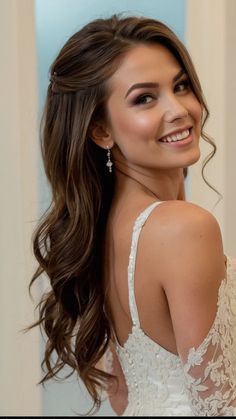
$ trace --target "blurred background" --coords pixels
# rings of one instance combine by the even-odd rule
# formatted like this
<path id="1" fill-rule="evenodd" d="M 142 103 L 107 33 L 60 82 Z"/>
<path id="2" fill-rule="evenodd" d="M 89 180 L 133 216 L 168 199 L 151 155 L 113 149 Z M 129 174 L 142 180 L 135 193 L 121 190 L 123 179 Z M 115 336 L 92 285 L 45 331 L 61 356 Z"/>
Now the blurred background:
<path id="1" fill-rule="evenodd" d="M 50 382 L 44 388 L 37 384 L 41 376 L 40 364 L 45 343 L 37 329 L 25 334 L 20 331 L 34 320 L 34 310 L 38 292 L 37 287 L 33 288 L 34 301 L 29 300 L 28 285 L 36 266 L 32 253 L 31 242 L 32 232 L 40 216 L 50 203 L 50 195 L 41 164 L 39 141 L 39 124 L 48 82 L 49 67 L 65 41 L 84 24 L 97 17 L 107 17 L 116 12 L 148 16 L 161 20 L 172 28 L 188 47 L 196 67 L 210 111 L 210 119 L 205 128 L 217 144 L 217 154 L 207 167 L 205 174 L 208 180 L 224 197 L 216 206 L 217 195 L 206 186 L 201 176 L 202 161 L 190 168 L 186 183 L 187 199 L 213 212 L 221 227 L 225 251 L 228 255 L 236 256 L 235 224 L 236 202 L 235 188 L 236 178 L 236 141 L 235 137 L 236 63 L 236 0 L 120 0 L 116 2 L 107 0 L 0 0 L 0 54 L 1 58 L 0 73 L 0 203 L 0 319 L 1 333 L 0 356 L 0 415 L 37 416 L 73 416 L 75 412 L 84 413 L 91 407 L 91 402 L 82 384 L 74 376 L 64 383 Z M 103 416 L 114 415 L 109 403 L 105 401 L 97 415 Z M 202 159 L 211 150 L 202 144 Z"/>

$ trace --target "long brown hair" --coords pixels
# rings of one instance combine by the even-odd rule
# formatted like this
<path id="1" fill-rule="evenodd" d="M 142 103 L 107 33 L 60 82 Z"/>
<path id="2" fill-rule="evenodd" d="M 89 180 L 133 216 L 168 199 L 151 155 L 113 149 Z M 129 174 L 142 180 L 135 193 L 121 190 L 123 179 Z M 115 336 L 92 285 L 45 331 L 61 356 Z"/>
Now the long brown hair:
<path id="1" fill-rule="evenodd" d="M 46 334 L 47 340 L 42 367 L 47 369 L 41 383 L 57 375 L 67 363 L 72 371 L 76 371 L 84 383 L 94 402 L 94 407 L 99 407 L 101 403 L 100 389 L 112 377 L 95 366 L 106 351 L 111 335 L 109 320 L 104 309 L 102 244 L 106 221 L 113 195 L 114 187 L 113 175 L 106 168 L 106 152 L 94 144 L 89 135 L 91 125 L 96 119 L 106 117 L 106 101 L 109 94 L 107 82 L 116 69 L 125 53 L 139 43 L 160 43 L 171 51 L 189 76 L 192 88 L 204 111 L 203 126 L 208 116 L 208 110 L 203 97 L 200 84 L 190 57 L 184 45 L 166 25 L 153 19 L 141 17 L 120 17 L 114 14 L 111 18 L 92 21 L 71 37 L 62 48 L 51 67 L 51 72 L 41 129 L 41 139 L 42 153 L 45 170 L 52 192 L 52 204 L 42 218 L 33 238 L 34 253 L 39 265 L 30 283 L 30 287 L 41 274 L 45 272 L 50 281 L 50 291 L 42 296 L 39 306 L 39 319 L 33 326 L 40 325 Z M 213 145 L 212 156 L 215 152 L 215 144 L 202 132 L 202 137 Z M 55 352 L 57 357 L 51 357 Z"/>

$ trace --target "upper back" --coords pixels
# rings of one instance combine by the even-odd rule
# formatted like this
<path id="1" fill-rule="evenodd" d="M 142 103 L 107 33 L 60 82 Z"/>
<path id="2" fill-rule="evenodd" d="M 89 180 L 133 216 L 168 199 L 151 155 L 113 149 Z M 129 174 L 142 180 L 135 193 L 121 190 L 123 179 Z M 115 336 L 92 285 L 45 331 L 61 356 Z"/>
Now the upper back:
<path id="1" fill-rule="evenodd" d="M 158 279 L 158 273 L 150 259 L 150 228 L 152 228 L 152 218 L 155 217 L 155 209 L 165 203 L 155 201 L 148 204 L 134 216 L 126 213 L 119 216 L 113 224 L 113 228 L 108 231 L 106 254 L 109 265 L 106 266 L 106 278 L 108 293 L 108 303 L 111 314 L 113 325 L 118 341 L 123 345 L 131 331 L 134 319 L 132 316 L 137 306 L 137 313 L 141 326 L 150 337 L 160 343 L 163 347 L 167 347 L 172 352 L 176 352 L 176 348 L 168 306 L 163 289 Z M 131 284 L 128 276 L 128 269 L 131 265 L 130 257 L 135 259 L 133 266 L 133 281 Z M 158 259 L 155 259 L 155 267 L 158 266 Z M 156 319 L 160 319 L 156 328 Z"/>
<path id="2" fill-rule="evenodd" d="M 171 352 L 177 353 L 177 348 L 168 299 L 174 298 L 178 299 L 177 288 L 175 278 L 168 279 L 173 268 L 172 258 L 176 261 L 175 276 L 178 277 L 178 269 L 182 269 L 178 264 L 178 260 L 182 261 L 181 249 L 183 249 L 182 236 L 186 237 L 186 229 L 189 234 L 196 234 L 190 230 L 195 229 L 197 222 L 204 227 L 212 224 L 212 216 L 206 211 L 195 205 L 179 201 L 166 201 L 157 206 L 153 206 L 145 224 L 142 228 L 137 244 L 137 256 L 134 268 L 134 280 L 133 284 L 134 296 L 137 306 L 137 310 L 140 321 L 141 327 L 148 336 Z M 116 219 L 107 233 L 106 260 L 110 262 L 106 266 L 106 282 L 108 286 L 108 302 L 114 327 L 118 340 L 122 345 L 126 341 L 132 327 L 132 322 L 130 306 L 130 298 L 128 286 L 128 268 L 134 222 L 137 217 L 132 218 L 132 214 L 128 217 L 120 212 L 120 216 Z M 170 291 L 168 297 L 166 290 L 173 285 L 174 292 Z M 175 237 L 180 238 L 177 242 Z"/>

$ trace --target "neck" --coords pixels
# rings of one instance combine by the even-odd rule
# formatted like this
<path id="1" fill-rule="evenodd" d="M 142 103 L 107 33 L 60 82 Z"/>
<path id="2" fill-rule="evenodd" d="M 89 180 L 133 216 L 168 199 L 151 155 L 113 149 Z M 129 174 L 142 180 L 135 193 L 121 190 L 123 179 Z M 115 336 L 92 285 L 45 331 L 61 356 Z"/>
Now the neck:
<path id="1" fill-rule="evenodd" d="M 125 189 L 126 193 L 135 193 L 139 191 L 155 198 L 160 201 L 169 200 L 184 199 L 184 183 L 183 170 L 181 169 L 174 170 L 173 172 L 168 171 L 160 171 L 157 176 L 143 175 L 145 174 L 132 170 L 127 170 L 127 167 L 123 168 L 116 166 L 116 188 L 117 192 L 123 193 Z"/>

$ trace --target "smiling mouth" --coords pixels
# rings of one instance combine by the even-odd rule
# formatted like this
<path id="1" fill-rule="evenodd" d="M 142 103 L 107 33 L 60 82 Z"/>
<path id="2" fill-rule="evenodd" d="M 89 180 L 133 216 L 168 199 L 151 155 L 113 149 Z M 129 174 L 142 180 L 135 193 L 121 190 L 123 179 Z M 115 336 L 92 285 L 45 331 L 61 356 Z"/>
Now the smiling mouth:
<path id="1" fill-rule="evenodd" d="M 185 140 L 185 139 L 189 137 L 190 133 L 192 128 L 188 129 L 186 129 L 175 134 L 164 137 L 159 140 L 160 142 L 167 143 L 174 143 Z"/>

